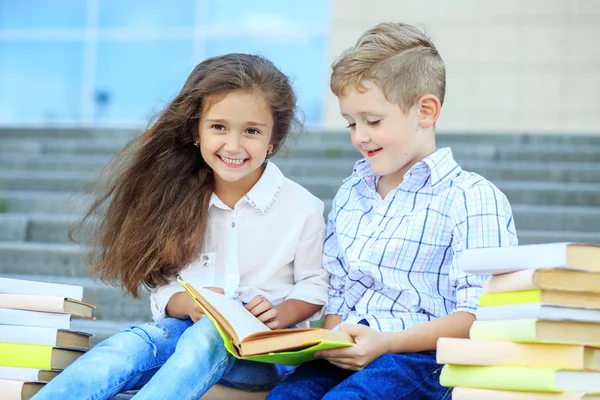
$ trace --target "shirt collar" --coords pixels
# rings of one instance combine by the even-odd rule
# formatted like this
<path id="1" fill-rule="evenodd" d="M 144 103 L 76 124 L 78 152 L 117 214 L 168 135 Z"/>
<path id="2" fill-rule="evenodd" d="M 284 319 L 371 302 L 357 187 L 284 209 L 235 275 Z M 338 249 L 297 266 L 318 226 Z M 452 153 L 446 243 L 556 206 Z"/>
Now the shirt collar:
<path id="1" fill-rule="evenodd" d="M 414 165 L 404 176 L 405 181 L 411 179 L 411 177 L 423 176 L 426 178 L 431 176 L 431 186 L 434 187 L 455 177 L 462 170 L 453 157 L 451 149 L 447 147 L 438 150 Z M 363 158 L 355 163 L 353 175 L 363 179 L 370 185 L 374 187 L 377 177 L 373 172 L 367 160 Z"/>
<path id="2" fill-rule="evenodd" d="M 265 214 L 275 201 L 280 191 L 284 181 L 284 176 L 277 166 L 271 162 L 267 161 L 265 169 L 263 173 L 255 185 L 251 189 L 242 199 L 244 201 L 256 210 L 261 215 Z M 218 197 L 217 195 L 213 193 L 209 203 L 209 208 L 214 205 L 220 208 L 230 209 Z"/>

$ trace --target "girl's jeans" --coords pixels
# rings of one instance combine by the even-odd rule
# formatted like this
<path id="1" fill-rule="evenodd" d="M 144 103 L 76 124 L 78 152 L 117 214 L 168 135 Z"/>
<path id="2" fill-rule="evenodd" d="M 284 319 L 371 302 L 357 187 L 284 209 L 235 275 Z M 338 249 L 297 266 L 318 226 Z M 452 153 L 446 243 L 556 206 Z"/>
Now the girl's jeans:
<path id="1" fill-rule="evenodd" d="M 194 324 L 191 320 L 180 320 L 173 318 L 166 318 L 157 322 L 132 327 L 114 335 L 87 352 L 44 387 L 33 399 L 86 400 L 110 399 L 123 391 L 142 389 L 133 397 L 138 400 L 151 399 L 197 399 L 216 383 L 249 391 L 270 389 L 292 371 L 294 367 L 237 360 L 225 350 L 222 339 L 208 316 Z"/>

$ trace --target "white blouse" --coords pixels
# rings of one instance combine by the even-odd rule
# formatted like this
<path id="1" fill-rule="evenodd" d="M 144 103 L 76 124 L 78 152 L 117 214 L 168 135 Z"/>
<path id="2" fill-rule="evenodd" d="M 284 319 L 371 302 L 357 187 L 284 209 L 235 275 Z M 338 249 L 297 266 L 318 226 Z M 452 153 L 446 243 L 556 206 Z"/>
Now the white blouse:
<path id="1" fill-rule="evenodd" d="M 179 273 L 181 278 L 195 287 L 222 287 L 227 296 L 234 297 L 244 302 L 248 302 L 258 295 L 264 295 L 272 304 L 277 305 L 288 299 L 298 299 L 312 304 L 326 305 L 328 288 L 328 273 L 322 268 L 322 255 L 324 236 L 323 202 L 296 183 L 286 178 L 275 164 L 268 162 L 263 175 L 251 190 L 231 209 L 213 193 L 209 207 L 209 220 L 203 252 Z M 151 307 L 154 320 L 164 319 L 166 305 L 173 294 L 184 290 L 173 276 L 169 284 L 151 290 Z"/>

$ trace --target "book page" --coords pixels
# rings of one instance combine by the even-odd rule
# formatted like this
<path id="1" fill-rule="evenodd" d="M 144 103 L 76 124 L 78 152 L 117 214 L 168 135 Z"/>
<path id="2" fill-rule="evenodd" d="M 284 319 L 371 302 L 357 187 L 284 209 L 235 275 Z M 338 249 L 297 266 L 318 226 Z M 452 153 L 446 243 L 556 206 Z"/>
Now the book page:
<path id="1" fill-rule="evenodd" d="M 271 330 L 255 317 L 238 301 L 207 289 L 201 288 L 196 288 L 196 291 L 220 313 L 227 321 L 236 333 L 237 339 L 241 342 L 248 336 L 258 332 Z"/>

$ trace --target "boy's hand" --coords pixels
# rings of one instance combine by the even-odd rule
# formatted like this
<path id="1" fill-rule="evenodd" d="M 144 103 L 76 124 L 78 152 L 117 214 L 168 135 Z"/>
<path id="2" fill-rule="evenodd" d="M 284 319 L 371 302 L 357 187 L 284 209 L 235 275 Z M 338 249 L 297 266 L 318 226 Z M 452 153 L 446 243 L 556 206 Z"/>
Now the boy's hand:
<path id="1" fill-rule="evenodd" d="M 353 337 L 356 344 L 354 346 L 335 349 L 323 350 L 315 353 L 315 357 L 322 358 L 339 367 L 348 370 L 355 371 L 362 370 L 373 361 L 388 351 L 387 341 L 384 336 L 385 334 L 364 325 L 356 324 L 345 324 L 340 326 L 340 331 L 348 334 Z"/>
<path id="2" fill-rule="evenodd" d="M 276 329 L 280 326 L 279 322 L 277 309 L 262 295 L 258 295 L 248 303 L 247 303 L 245 307 L 249 311 L 258 319 L 266 325 L 271 329 Z"/>
<path id="3" fill-rule="evenodd" d="M 191 302 L 189 305 L 188 312 L 190 318 L 194 323 L 201 319 L 205 314 L 201 307 L 197 304 L 193 298 L 185 293 Z M 204 287 L 204 288 L 220 294 L 224 294 L 224 289 L 216 287 Z"/>

